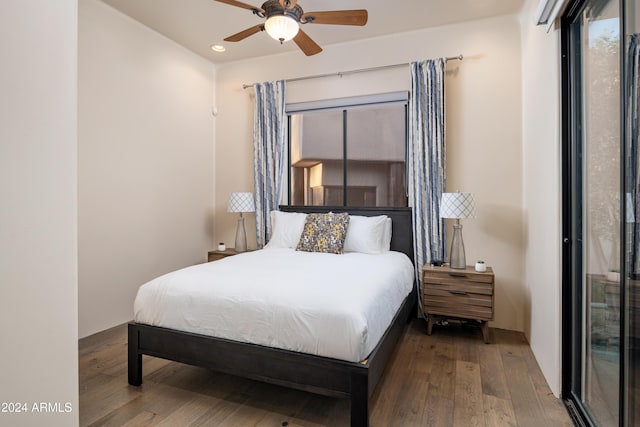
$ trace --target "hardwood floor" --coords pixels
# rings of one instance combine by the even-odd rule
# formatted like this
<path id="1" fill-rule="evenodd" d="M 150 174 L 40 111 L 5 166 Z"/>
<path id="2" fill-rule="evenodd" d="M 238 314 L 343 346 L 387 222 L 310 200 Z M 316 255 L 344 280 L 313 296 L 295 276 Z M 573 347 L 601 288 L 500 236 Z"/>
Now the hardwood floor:
<path id="1" fill-rule="evenodd" d="M 491 344 L 484 344 L 480 328 L 452 322 L 449 326 L 435 326 L 432 337 L 426 335 L 426 322 L 416 319 L 407 325 L 400 343 L 371 400 L 370 424 L 377 427 L 396 426 L 573 426 L 563 404 L 553 396 L 522 333 L 491 329 Z M 126 324 L 81 340 L 79 345 L 80 403 L 80 426 L 313 426 L 349 426 L 349 402 L 345 399 L 330 398 L 208 371 L 204 369 L 144 356 L 143 386 L 139 387 L 128 386 L 127 379 Z"/>

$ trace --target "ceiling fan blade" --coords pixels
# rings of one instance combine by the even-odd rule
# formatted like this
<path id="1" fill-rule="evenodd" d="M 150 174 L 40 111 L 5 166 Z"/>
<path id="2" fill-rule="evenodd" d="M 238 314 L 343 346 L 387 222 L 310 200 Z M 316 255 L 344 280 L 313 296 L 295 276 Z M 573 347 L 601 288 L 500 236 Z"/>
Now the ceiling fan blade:
<path id="1" fill-rule="evenodd" d="M 311 56 L 321 52 L 322 48 L 314 41 L 301 29 L 300 29 L 296 35 L 293 40 L 298 46 L 307 56 Z"/>
<path id="2" fill-rule="evenodd" d="M 264 13 L 264 11 L 262 8 L 250 5 L 239 1 L 233 0 L 213 0 L 215 1 L 242 8 L 250 10 L 257 10 L 260 12 Z"/>
<path id="3" fill-rule="evenodd" d="M 265 29 L 263 23 L 255 26 L 251 27 L 240 32 L 230 36 L 224 39 L 224 41 L 233 42 L 237 42 L 242 40 Z"/>
<path id="4" fill-rule="evenodd" d="M 368 14 L 367 10 L 358 10 L 325 11 L 317 12 L 312 12 L 304 13 L 300 19 L 304 22 L 318 24 L 349 25 L 364 26 L 367 22 L 368 18 Z"/>

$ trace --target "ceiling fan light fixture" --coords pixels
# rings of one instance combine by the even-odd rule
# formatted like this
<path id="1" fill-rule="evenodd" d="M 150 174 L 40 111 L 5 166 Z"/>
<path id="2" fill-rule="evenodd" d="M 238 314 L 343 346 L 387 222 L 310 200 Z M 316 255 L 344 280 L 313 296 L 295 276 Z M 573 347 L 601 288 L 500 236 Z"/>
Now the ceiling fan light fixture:
<path id="1" fill-rule="evenodd" d="M 294 38 L 297 34 L 299 30 L 299 25 L 293 18 L 286 15 L 277 14 L 269 17 L 264 24 L 265 30 L 272 38 L 281 42 L 288 41 Z"/>

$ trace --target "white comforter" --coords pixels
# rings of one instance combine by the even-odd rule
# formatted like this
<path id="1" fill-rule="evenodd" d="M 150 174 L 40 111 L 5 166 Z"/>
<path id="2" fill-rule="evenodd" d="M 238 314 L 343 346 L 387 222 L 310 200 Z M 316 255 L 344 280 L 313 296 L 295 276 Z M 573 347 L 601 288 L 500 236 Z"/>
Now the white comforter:
<path id="1" fill-rule="evenodd" d="M 135 322 L 212 336 L 356 362 L 365 359 L 374 348 L 413 286 L 414 271 L 410 260 L 403 254 L 394 251 L 375 255 L 356 253 L 339 255 L 301 252 L 290 249 L 264 249 L 186 268 L 164 275 L 141 286 L 134 303 Z"/>

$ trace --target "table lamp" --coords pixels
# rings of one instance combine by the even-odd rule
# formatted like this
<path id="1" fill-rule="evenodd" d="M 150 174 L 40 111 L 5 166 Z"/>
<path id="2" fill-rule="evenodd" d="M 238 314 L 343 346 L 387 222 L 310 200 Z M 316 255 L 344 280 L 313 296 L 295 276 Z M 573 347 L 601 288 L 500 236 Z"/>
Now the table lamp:
<path id="1" fill-rule="evenodd" d="M 466 269 L 466 263 L 465 252 L 462 234 L 462 226 L 459 219 L 468 218 L 475 218 L 476 212 L 474 199 L 472 193 L 443 193 L 440 206 L 440 217 L 445 218 L 456 219 L 456 222 L 453 226 L 453 235 L 451 244 L 451 248 L 449 260 L 450 267 L 456 269 Z"/>
<path id="2" fill-rule="evenodd" d="M 253 193 L 249 192 L 234 192 L 229 196 L 228 212 L 239 212 L 240 216 L 238 220 L 235 242 L 235 250 L 238 252 L 243 252 L 247 250 L 247 243 L 243 212 L 255 212 L 255 207 Z"/>

